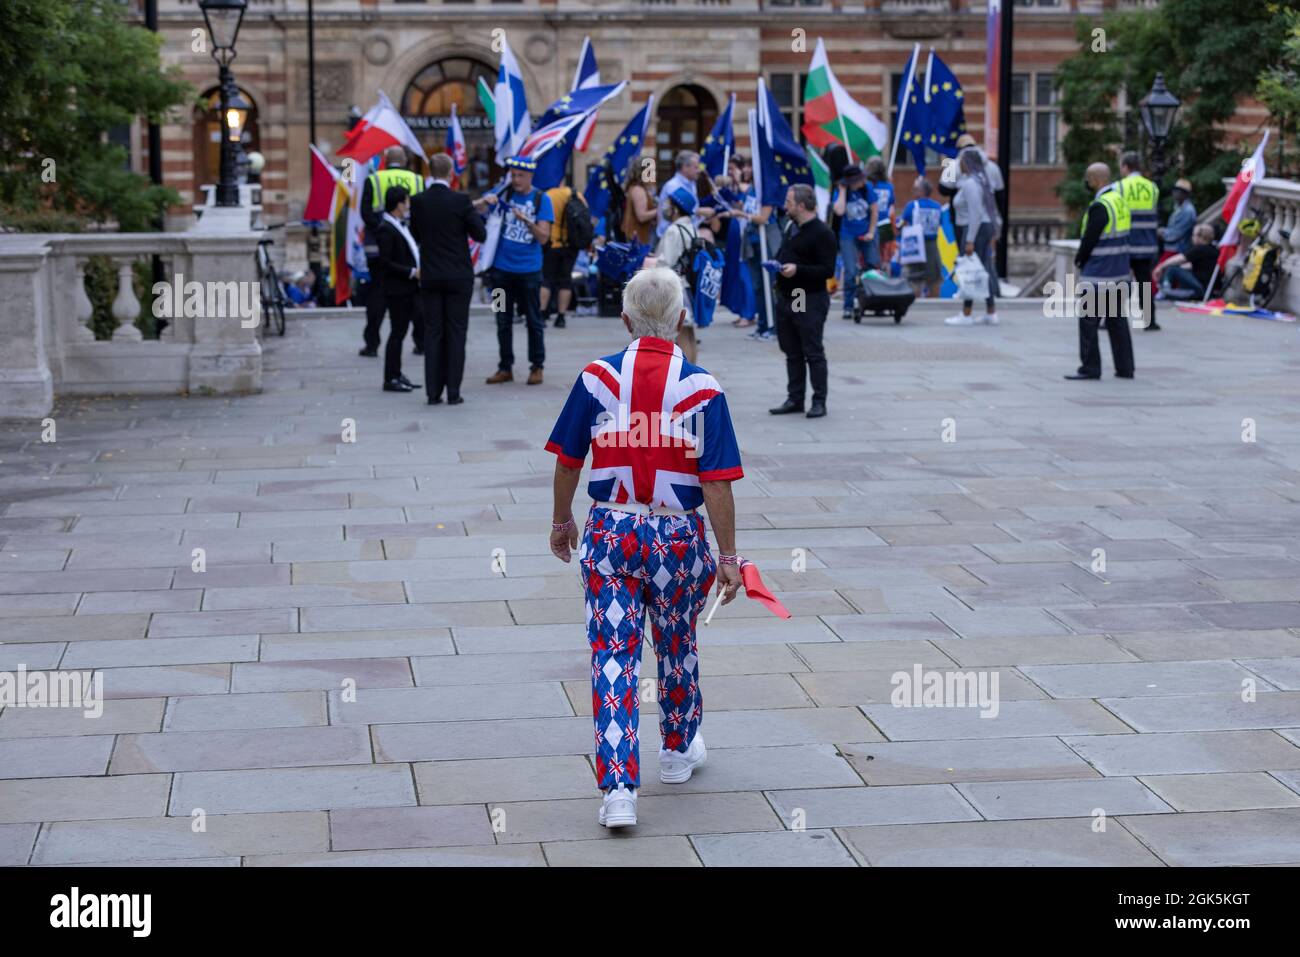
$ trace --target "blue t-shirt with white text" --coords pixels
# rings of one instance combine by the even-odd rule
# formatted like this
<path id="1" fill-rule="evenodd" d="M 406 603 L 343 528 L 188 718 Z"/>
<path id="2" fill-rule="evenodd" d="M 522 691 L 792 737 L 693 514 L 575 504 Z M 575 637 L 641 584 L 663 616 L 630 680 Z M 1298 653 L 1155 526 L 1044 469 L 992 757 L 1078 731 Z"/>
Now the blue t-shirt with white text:
<path id="1" fill-rule="evenodd" d="M 542 266 L 542 248 L 533 235 L 527 222 L 507 210 L 504 214 L 500 237 L 493 265 L 498 270 L 514 273 L 529 273 L 541 271 Z M 555 218 L 551 200 L 544 192 L 540 194 L 540 204 L 536 203 L 539 190 L 534 190 L 529 195 L 509 193 L 502 197 L 502 202 L 531 216 L 536 208 L 536 222 L 553 222 Z"/>

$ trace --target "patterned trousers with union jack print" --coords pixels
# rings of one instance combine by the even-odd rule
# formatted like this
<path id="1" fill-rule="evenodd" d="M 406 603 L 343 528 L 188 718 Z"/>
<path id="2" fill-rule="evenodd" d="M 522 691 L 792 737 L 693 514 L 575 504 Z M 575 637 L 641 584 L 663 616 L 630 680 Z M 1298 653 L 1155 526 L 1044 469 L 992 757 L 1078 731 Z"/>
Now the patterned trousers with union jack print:
<path id="1" fill-rule="evenodd" d="M 621 783 L 630 788 L 639 787 L 639 684 L 644 612 L 648 613 L 658 664 L 657 691 L 661 739 L 665 750 L 686 751 L 700 724 L 702 712 L 695 627 L 715 577 L 716 566 L 709 549 L 702 516 L 643 516 L 594 507 L 588 517 L 579 551 L 581 573 L 584 582 L 588 636 L 592 651 L 592 692 L 598 785 L 603 791 Z"/>

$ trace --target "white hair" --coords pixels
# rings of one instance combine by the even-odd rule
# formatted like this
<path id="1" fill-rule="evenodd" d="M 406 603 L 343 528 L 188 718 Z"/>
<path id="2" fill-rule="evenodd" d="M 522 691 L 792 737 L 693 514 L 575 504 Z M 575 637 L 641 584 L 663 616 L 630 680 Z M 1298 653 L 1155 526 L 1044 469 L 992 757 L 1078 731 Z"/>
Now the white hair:
<path id="1" fill-rule="evenodd" d="M 665 267 L 655 267 L 637 272 L 627 284 L 623 294 L 623 311 L 629 319 L 632 335 L 636 337 L 646 336 L 672 340 L 677 336 L 677 326 L 683 310 L 683 293 L 681 280 L 676 273 Z"/>

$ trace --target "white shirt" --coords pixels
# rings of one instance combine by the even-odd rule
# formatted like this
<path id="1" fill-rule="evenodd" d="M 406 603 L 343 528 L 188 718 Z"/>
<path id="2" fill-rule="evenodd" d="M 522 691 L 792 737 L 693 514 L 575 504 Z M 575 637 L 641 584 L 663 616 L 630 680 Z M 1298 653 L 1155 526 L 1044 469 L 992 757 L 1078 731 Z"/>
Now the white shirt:
<path id="1" fill-rule="evenodd" d="M 414 269 L 418 272 L 420 265 L 420 258 L 418 246 L 404 223 L 394 217 L 386 211 L 383 215 L 383 219 L 395 227 L 405 240 L 411 252 L 415 264 Z"/>

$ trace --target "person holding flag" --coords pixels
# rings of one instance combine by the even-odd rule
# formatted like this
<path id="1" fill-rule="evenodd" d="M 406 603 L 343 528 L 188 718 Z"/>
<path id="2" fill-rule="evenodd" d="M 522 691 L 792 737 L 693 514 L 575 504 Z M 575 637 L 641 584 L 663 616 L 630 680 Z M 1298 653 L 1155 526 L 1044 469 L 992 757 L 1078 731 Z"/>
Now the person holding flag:
<path id="1" fill-rule="evenodd" d="M 684 785 L 708 757 L 700 729 L 703 713 L 696 625 L 715 580 L 724 604 L 734 599 L 743 581 L 737 550 L 732 483 L 745 477 L 723 386 L 706 370 L 690 363 L 673 343 L 686 314 L 680 277 L 664 267 L 640 270 L 628 283 L 622 297 L 622 322 L 633 339 L 623 351 L 589 362 L 578 376 L 544 448 L 556 456 L 549 551 L 567 564 L 577 551 L 577 571 L 583 588 L 591 666 L 596 786 L 604 793 L 596 820 L 608 829 L 635 826 L 641 774 L 639 739 L 640 665 L 647 616 L 658 662 L 659 781 Z M 587 490 L 593 504 L 581 529 L 574 521 L 573 501 L 587 454 L 592 458 Z M 701 508 L 705 507 L 719 553 L 711 552 Z"/>

